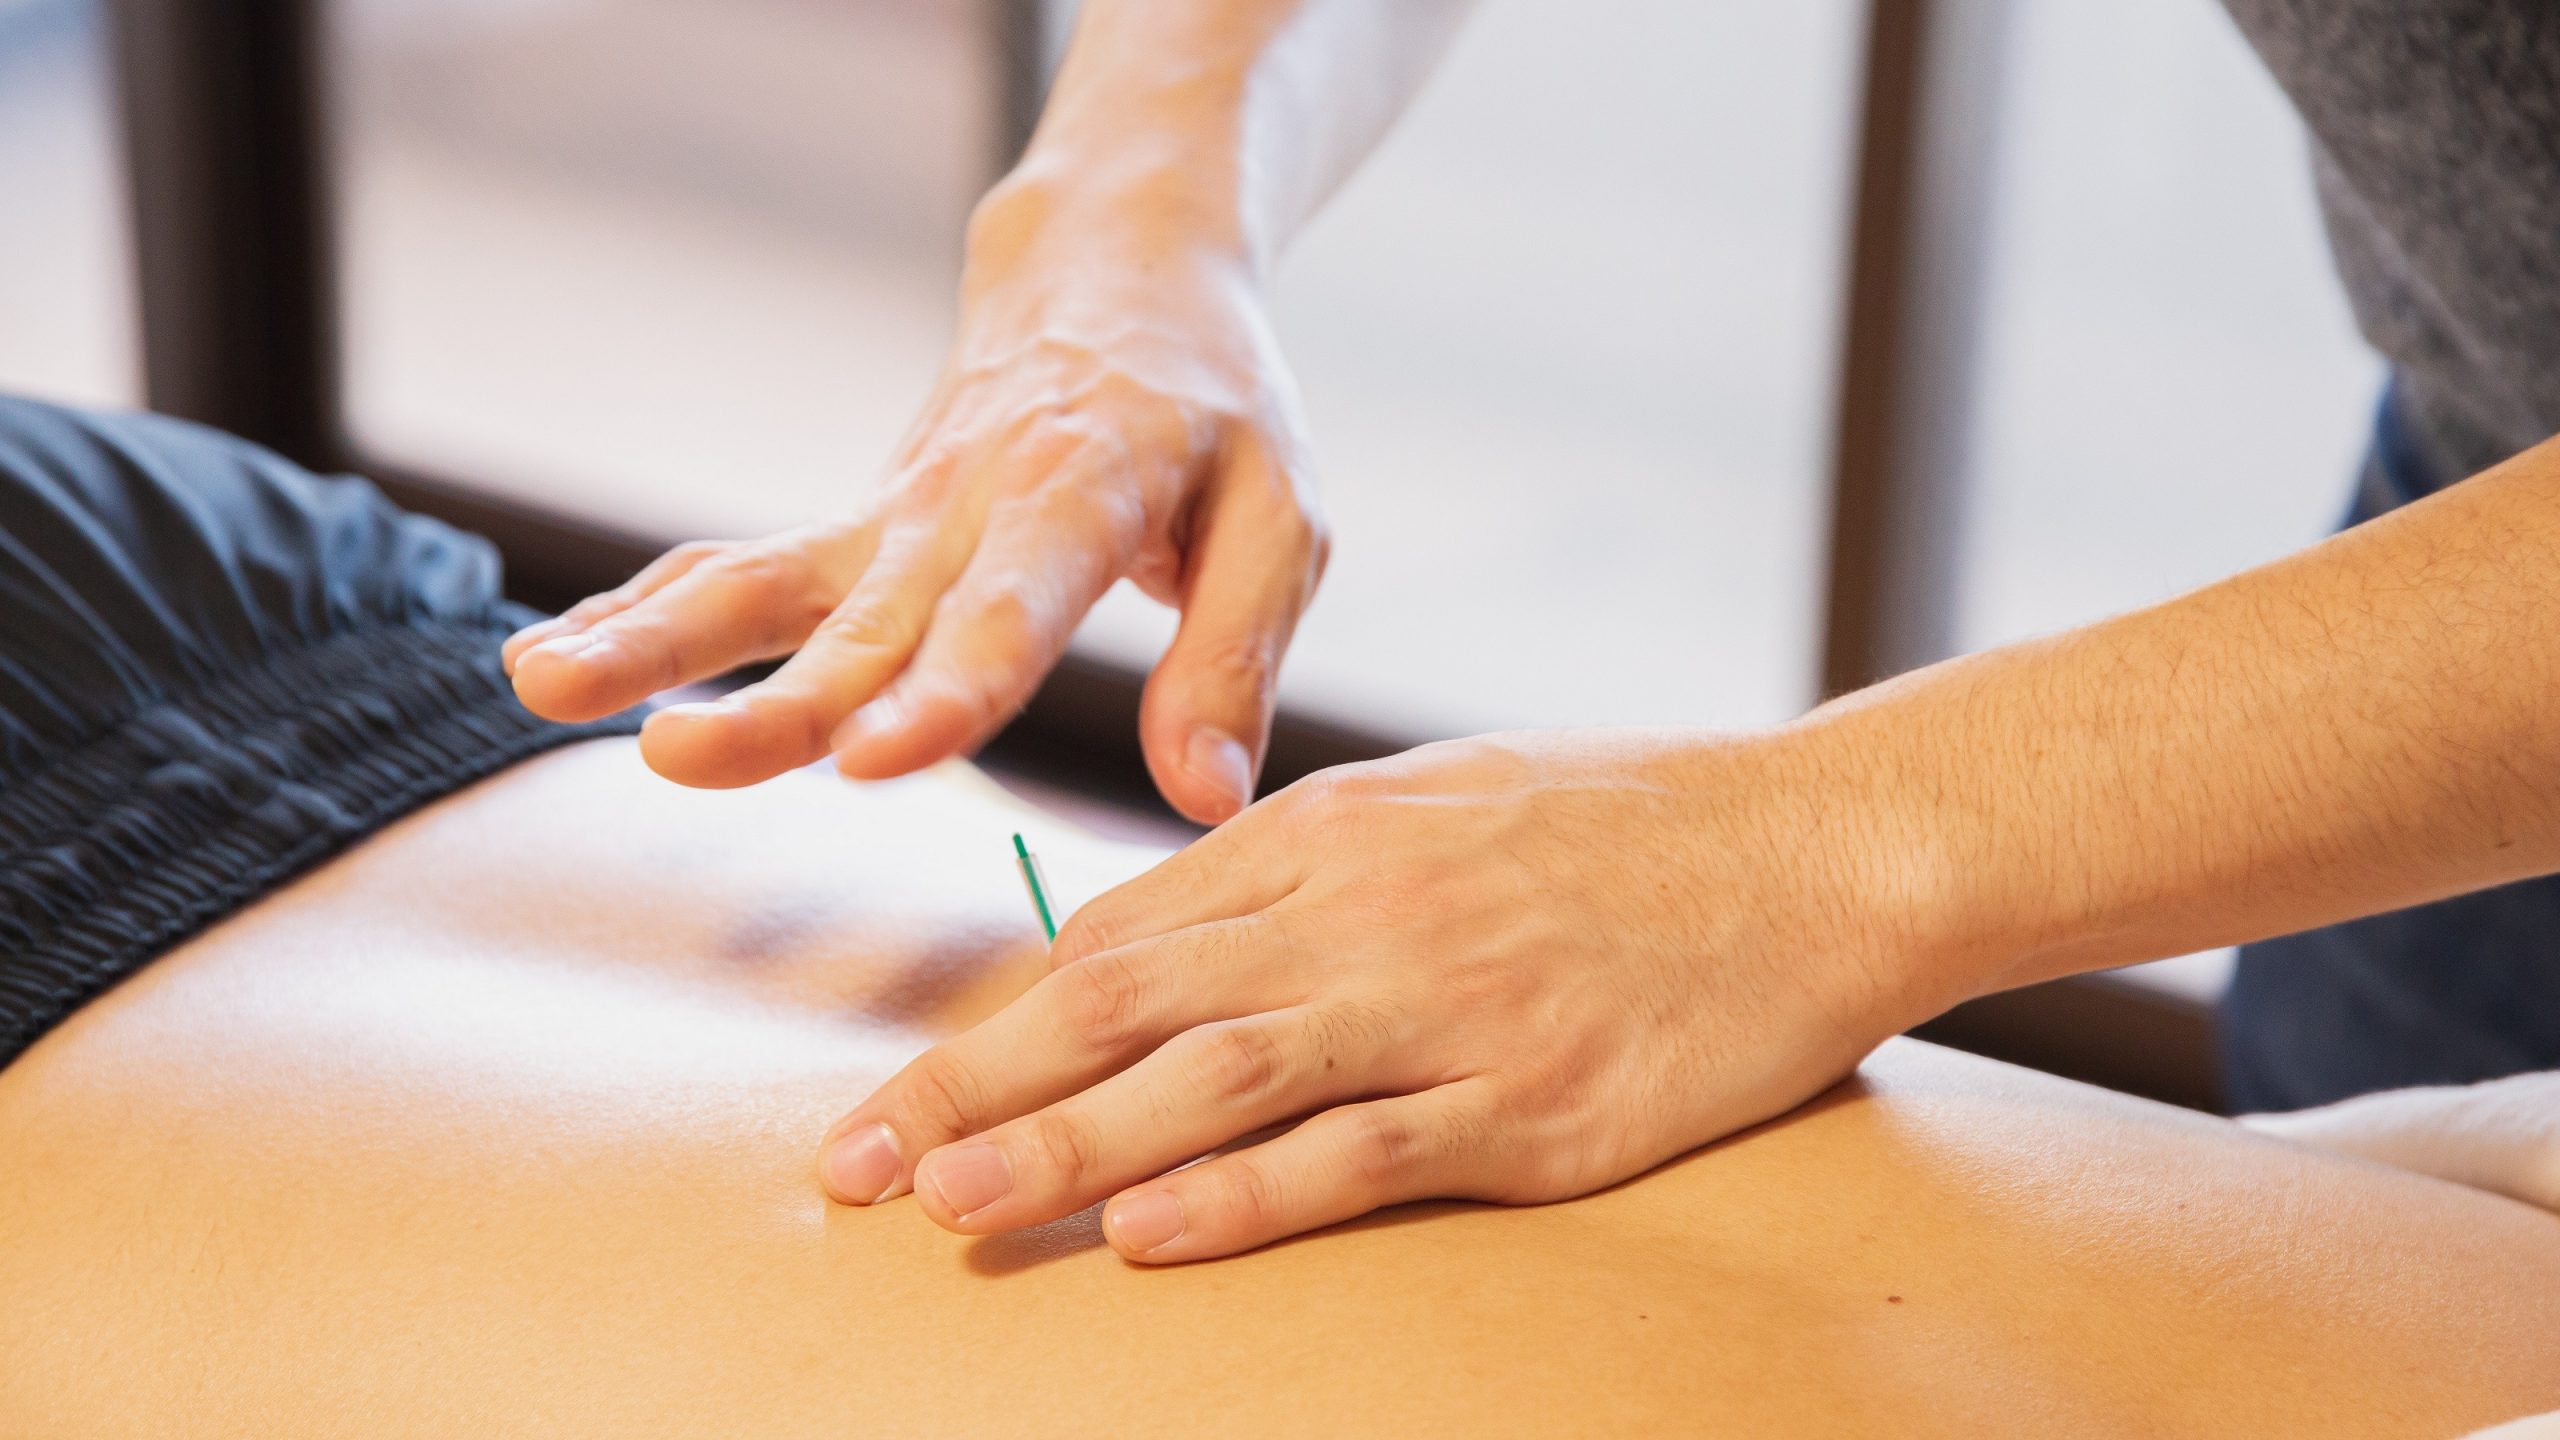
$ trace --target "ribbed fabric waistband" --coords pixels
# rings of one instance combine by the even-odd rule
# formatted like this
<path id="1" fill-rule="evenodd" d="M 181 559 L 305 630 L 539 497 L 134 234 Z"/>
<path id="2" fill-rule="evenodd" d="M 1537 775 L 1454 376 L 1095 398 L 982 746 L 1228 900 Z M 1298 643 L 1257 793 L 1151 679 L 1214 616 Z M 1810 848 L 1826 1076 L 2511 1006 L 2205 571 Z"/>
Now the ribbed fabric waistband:
<path id="1" fill-rule="evenodd" d="M 448 621 L 370 626 L 276 655 L 180 697 L 151 705 L 0 793 L 0 1065 L 5 1065 L 77 1007 L 174 945 L 411 810 L 545 749 L 588 737 L 637 731 L 637 712 L 583 725 L 554 725 L 521 709 L 498 669 L 497 647 L 510 625 L 503 616 L 472 624 Z"/>

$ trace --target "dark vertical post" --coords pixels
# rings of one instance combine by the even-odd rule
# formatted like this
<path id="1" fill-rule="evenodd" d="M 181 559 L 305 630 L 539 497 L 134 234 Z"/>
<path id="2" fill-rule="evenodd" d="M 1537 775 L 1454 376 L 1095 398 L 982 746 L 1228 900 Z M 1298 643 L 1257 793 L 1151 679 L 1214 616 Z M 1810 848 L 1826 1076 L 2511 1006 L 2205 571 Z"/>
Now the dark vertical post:
<path id="1" fill-rule="evenodd" d="M 1822 680 L 1824 694 L 1836 694 L 1944 656 L 1951 652 L 1975 335 L 1989 220 L 2000 43 L 2007 26 L 2009 0 L 1872 0 L 1869 13 L 1835 430 L 1832 530 Z"/>
<path id="2" fill-rule="evenodd" d="M 112 0 L 110 14 L 129 178 L 147 397 L 151 406 L 254 438 L 309 464 L 330 465 L 338 459 L 335 358 L 319 90 L 319 0 Z"/>
<path id="3" fill-rule="evenodd" d="M 1053 56 L 1048 0 L 986 0 L 1000 75 L 999 114 L 994 173 L 999 176 L 1011 169 L 1026 147 L 1045 103 L 1048 77 Z"/>

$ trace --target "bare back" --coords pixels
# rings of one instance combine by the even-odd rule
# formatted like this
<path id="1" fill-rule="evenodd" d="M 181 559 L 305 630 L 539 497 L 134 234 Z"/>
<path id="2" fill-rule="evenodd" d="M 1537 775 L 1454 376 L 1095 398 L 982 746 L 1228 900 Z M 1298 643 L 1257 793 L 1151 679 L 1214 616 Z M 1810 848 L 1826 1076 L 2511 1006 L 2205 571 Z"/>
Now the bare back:
<path id="1" fill-rule="evenodd" d="M 958 773 L 861 790 L 804 775 L 728 795 L 686 791 L 646 776 L 624 741 L 597 741 L 529 763 L 438 805 L 173 953 L 84 1011 L 0 1075 L 0 1434 L 50 1436 L 1642 1434 L 2444 1435 L 2560 1403 L 2560 1220 L 2456 1187 L 2294 1150 L 2213 1121 L 1904 1041 L 1886 1048 L 1849 1084 L 1796 1114 L 1581 1202 L 1536 1209 L 1416 1206 L 1227 1262 L 1152 1271 L 1122 1264 L 1083 1216 L 1025 1235 L 971 1241 L 936 1230 L 905 1202 L 865 1211 L 826 1205 L 810 1172 L 822 1127 L 909 1055 L 1018 992 L 1041 962 L 1003 847 L 1024 813 Z M 1146 857 L 1049 832 L 1059 886 L 1078 899 Z"/>

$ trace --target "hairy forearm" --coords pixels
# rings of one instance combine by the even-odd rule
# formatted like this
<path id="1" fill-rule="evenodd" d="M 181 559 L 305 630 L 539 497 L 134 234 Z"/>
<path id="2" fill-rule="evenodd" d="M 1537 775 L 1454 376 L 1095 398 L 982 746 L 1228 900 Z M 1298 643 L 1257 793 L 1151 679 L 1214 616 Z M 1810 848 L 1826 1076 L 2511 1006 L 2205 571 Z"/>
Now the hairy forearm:
<path id="1" fill-rule="evenodd" d="M 1023 248 L 1060 229 L 1146 250 L 1208 250 L 1266 270 L 1300 225 L 1362 160 L 1421 84 L 1471 0 L 1087 0 L 1042 121 L 1021 166 L 989 199 L 972 234 L 974 251 Z"/>
<path id="2" fill-rule="evenodd" d="M 2549 443 L 2450 491 L 2275 563 L 2150 609 L 2044 640 L 1951 661 L 1828 706 L 1802 721 L 1798 737 L 1889 813 L 1883 874 L 1920 902 L 1934 951 L 1981 989 L 2280 934 L 2560 869 L 2560 442 Z"/>

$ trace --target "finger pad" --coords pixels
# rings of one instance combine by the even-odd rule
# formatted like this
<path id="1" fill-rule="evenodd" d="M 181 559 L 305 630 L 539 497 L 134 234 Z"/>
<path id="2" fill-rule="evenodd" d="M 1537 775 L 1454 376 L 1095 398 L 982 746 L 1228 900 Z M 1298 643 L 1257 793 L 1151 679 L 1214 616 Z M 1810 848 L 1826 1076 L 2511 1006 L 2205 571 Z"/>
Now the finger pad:
<path id="1" fill-rule="evenodd" d="M 615 707 L 595 705 L 591 684 L 573 666 L 538 652 L 527 652 L 517 663 L 512 678 L 514 692 L 527 709 L 544 718 L 565 723 L 576 723 L 610 714 Z"/>
<path id="2" fill-rule="evenodd" d="M 792 768 L 798 762 L 788 755 L 777 758 L 771 745 L 761 741 L 760 728 L 750 715 L 734 712 L 667 712 L 654 715 L 642 726 L 641 749 L 644 761 L 660 776 L 696 788 L 736 788 L 756 783 Z"/>

